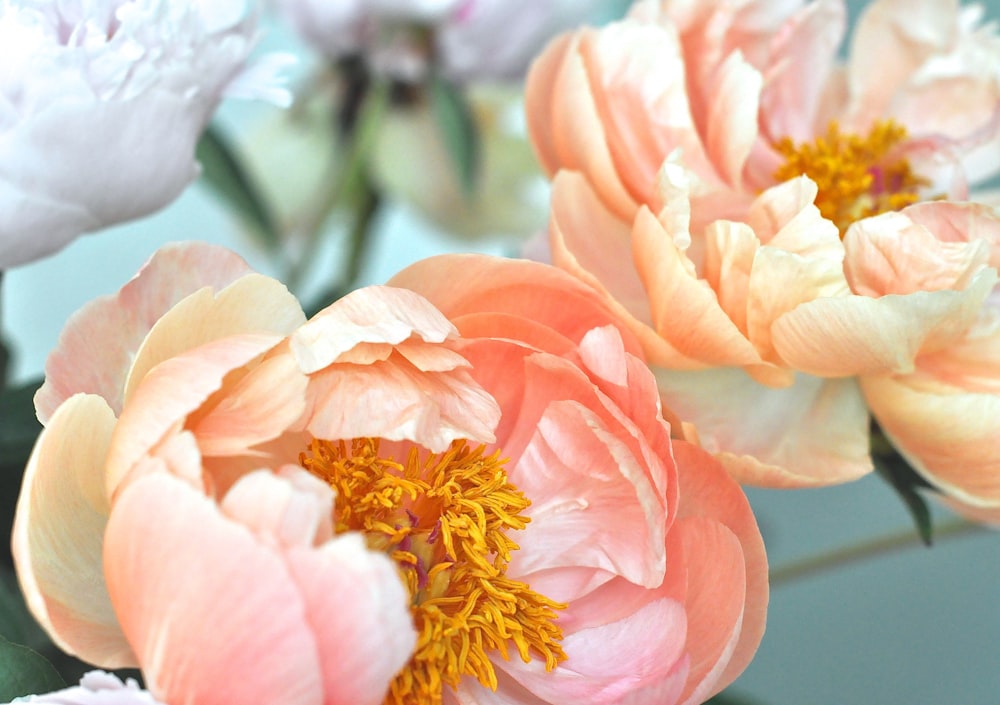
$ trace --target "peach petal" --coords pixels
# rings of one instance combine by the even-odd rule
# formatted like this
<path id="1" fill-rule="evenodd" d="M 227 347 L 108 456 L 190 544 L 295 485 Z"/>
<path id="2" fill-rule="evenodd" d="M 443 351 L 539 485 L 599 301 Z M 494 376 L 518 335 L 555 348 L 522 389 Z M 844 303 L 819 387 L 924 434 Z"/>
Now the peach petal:
<path id="1" fill-rule="evenodd" d="M 739 641 L 746 595 L 734 586 L 745 585 L 746 569 L 741 546 L 737 538 L 724 526 L 704 517 L 687 517 L 676 521 L 671 531 L 681 540 L 688 574 L 687 598 L 684 606 L 688 621 L 687 653 L 690 658 L 690 673 L 682 700 L 689 705 L 697 705 L 725 686 L 718 681 Z"/>
<path id="2" fill-rule="evenodd" d="M 758 137 L 757 119 L 762 81 L 761 73 L 747 62 L 739 51 L 735 51 L 721 64 L 709 90 L 713 97 L 708 109 L 706 142 L 709 156 L 729 185 L 737 188 L 741 185 L 743 169 L 754 143 Z"/>
<path id="3" fill-rule="evenodd" d="M 525 317 L 550 328 L 577 343 L 593 327 L 611 324 L 620 326 L 616 313 L 596 292 L 570 275 L 554 267 L 536 262 L 470 254 L 466 255 L 441 255 L 422 260 L 404 269 L 389 281 L 390 285 L 413 290 L 426 298 L 450 320 L 467 314 L 504 313 Z M 641 354 L 641 347 L 632 335 L 623 332 L 626 348 L 634 354 Z"/>
<path id="4" fill-rule="evenodd" d="M 320 312 L 291 336 L 291 349 L 303 372 L 312 374 L 336 362 L 345 362 L 340 357 L 362 343 L 385 343 L 396 345 L 416 336 L 428 343 L 440 343 L 456 334 L 454 327 L 433 305 L 411 291 L 391 287 L 369 286 L 354 291 Z"/>
<path id="5" fill-rule="evenodd" d="M 117 426 L 107 461 L 107 486 L 110 497 L 136 462 L 169 433 L 178 431 L 185 422 L 187 417 L 223 386 L 227 374 L 251 362 L 279 343 L 281 339 L 277 336 L 257 335 L 241 335 L 214 341 L 165 361 L 156 366 L 135 390 Z"/>
<path id="6" fill-rule="evenodd" d="M 760 363 L 761 359 L 752 346 L 722 309 L 715 294 L 704 281 L 697 279 L 689 259 L 673 243 L 670 236 L 647 208 L 641 208 L 633 228 L 633 257 L 651 302 L 653 328 L 669 343 L 682 353 L 707 365 L 744 365 Z"/>
<path id="7" fill-rule="evenodd" d="M 743 335 L 747 337 L 748 298 L 751 277 L 760 243 L 756 235 L 747 224 L 728 221 L 717 221 L 708 226 L 704 234 L 705 258 L 702 277 L 716 293 L 719 305 Z"/>
<path id="8" fill-rule="evenodd" d="M 602 30 L 582 34 L 579 51 L 590 77 L 590 88 L 611 153 L 617 176 L 637 204 L 650 203 L 657 172 L 666 157 L 673 152 L 682 153 L 686 164 L 704 178 L 717 181 L 716 169 L 706 155 L 702 140 L 694 123 L 686 89 L 684 60 L 679 40 L 673 27 L 668 24 L 659 25 L 645 24 L 628 19 L 605 26 Z M 603 201 L 623 219 L 629 220 L 636 209 L 623 210 L 607 197 L 601 182 L 612 174 L 584 170 L 590 181 L 596 185 Z"/>
<path id="9" fill-rule="evenodd" d="M 995 394 L 969 393 L 942 383 L 918 371 L 915 375 L 861 378 L 861 387 L 872 412 L 885 432 L 918 472 L 934 485 L 959 501 L 974 508 L 995 506 L 1000 500 L 1000 398 Z"/>
<path id="10" fill-rule="evenodd" d="M 589 69 L 581 48 L 591 29 L 573 36 L 564 56 L 552 93 L 560 98 L 551 104 L 550 118 L 555 139 L 555 152 L 559 157 L 559 168 L 584 172 L 603 200 L 619 217 L 628 218 L 639 204 L 636 197 L 630 193 L 619 177 L 605 132 L 605 125 L 600 114 Z"/>
<path id="11" fill-rule="evenodd" d="M 242 259 L 226 249 L 204 243 L 174 243 L 165 246 L 156 252 L 133 279 L 114 296 L 98 298 L 86 305 L 70 318 L 46 363 L 46 380 L 36 395 L 35 402 L 40 420 L 45 424 L 58 405 L 74 393 L 83 392 L 97 394 L 105 399 L 117 415 L 121 410 L 125 380 L 135 354 L 146 335 L 160 317 L 185 296 L 205 286 L 222 288 L 251 271 Z"/>
<path id="12" fill-rule="evenodd" d="M 480 387 L 466 371 L 461 369 L 442 373 L 423 373 L 399 354 L 366 366 L 352 366 L 335 363 L 310 377 L 309 396 L 310 410 L 305 428 L 316 437 L 332 440 L 371 436 L 397 441 L 410 440 L 436 452 L 443 452 L 455 439 L 467 439 L 474 442 L 489 443 L 495 440 L 494 431 L 502 413 L 493 398 Z"/>
<path id="13" fill-rule="evenodd" d="M 549 120 L 553 107 L 554 88 L 563 65 L 569 52 L 575 51 L 576 41 L 571 34 L 567 33 L 553 39 L 535 59 L 528 72 L 525 83 L 525 113 L 528 131 L 541 166 L 550 177 L 560 170 L 561 163 L 555 147 L 556 137 L 554 122 Z"/>
<path id="14" fill-rule="evenodd" d="M 297 422 L 306 411 L 306 394 L 308 379 L 299 369 L 295 359 L 289 354 L 277 354 L 264 360 L 231 386 L 227 385 L 226 393 L 218 403 L 199 410 L 187 423 L 197 437 L 202 454 L 206 456 L 241 455 L 253 447 L 274 439 Z"/>
<path id="15" fill-rule="evenodd" d="M 300 548 L 284 553 L 244 527 L 222 516 L 210 500 L 169 474 L 146 476 L 123 489 L 107 528 L 105 564 L 109 587 L 125 630 L 140 657 L 150 689 L 168 702 L 287 703 L 365 703 L 380 704 L 388 685 L 387 670 L 401 665 L 398 633 L 409 629 L 405 592 L 388 557 L 365 550 L 361 537 L 352 535 L 330 541 L 318 549 Z M 170 546 L 170 551 L 155 551 L 154 546 Z M 221 692 L 219 673 L 227 674 Z M 338 634 L 350 635 L 351 640 L 338 640 Z M 351 610 L 337 608 L 349 603 Z"/>
<path id="16" fill-rule="evenodd" d="M 746 497 L 741 488 L 725 472 L 721 465 L 700 448 L 690 443 L 674 441 L 674 451 L 677 462 L 682 501 L 679 509 L 680 517 L 714 521 L 725 527 L 739 542 L 744 568 L 746 590 L 743 608 L 740 612 L 739 637 L 722 671 L 716 675 L 716 688 L 720 690 L 734 680 L 750 663 L 764 634 L 769 591 L 767 556 L 757 523 Z M 710 570 L 714 559 L 701 547 L 685 552 L 692 560 L 707 562 Z M 685 540 L 693 544 L 699 540 L 698 532 L 690 531 Z M 692 619 L 690 630 L 697 632 L 702 626 L 701 619 Z M 703 575 L 703 567 L 694 571 L 693 582 Z M 723 548 L 730 547 L 728 539 L 722 539 Z M 714 610 L 708 610 L 707 617 L 714 620 Z"/>
<path id="17" fill-rule="evenodd" d="M 122 633 L 110 599 L 101 566 L 104 531 L 110 510 L 104 488 L 104 463 L 115 424 L 114 413 L 101 397 L 89 394 L 72 395 L 51 416 L 32 453 L 25 472 L 12 531 L 12 549 L 21 587 L 30 611 L 62 649 L 92 663 L 111 668 L 136 666 L 136 659 Z"/>
<path id="18" fill-rule="evenodd" d="M 1000 269 L 1000 220 L 994 207 L 978 202 L 957 202 L 932 201 L 915 204 L 903 210 L 907 217 L 933 234 L 936 239 L 943 242 L 971 242 L 982 240 L 989 244 L 990 252 L 988 260 L 991 267 Z"/>
<path id="19" fill-rule="evenodd" d="M 836 484 L 858 478 L 873 469 L 868 452 L 868 418 L 865 404 L 854 380 L 826 380 L 798 373 L 792 386 L 779 389 L 760 386 L 739 369 L 727 368 L 695 372 L 676 372 L 656 367 L 654 371 L 665 404 L 696 427 L 698 436 L 706 450 L 716 455 L 736 479 L 743 483 L 772 487 L 806 487 Z"/>
<path id="20" fill-rule="evenodd" d="M 267 333 L 286 335 L 303 323 L 305 319 L 299 303 L 282 283 L 265 276 L 254 273 L 243 277 L 216 293 L 206 287 L 183 299 L 161 317 L 151 329 L 137 352 L 126 383 L 124 398 L 128 400 L 136 387 L 155 365 L 201 345 L 232 335 Z"/>

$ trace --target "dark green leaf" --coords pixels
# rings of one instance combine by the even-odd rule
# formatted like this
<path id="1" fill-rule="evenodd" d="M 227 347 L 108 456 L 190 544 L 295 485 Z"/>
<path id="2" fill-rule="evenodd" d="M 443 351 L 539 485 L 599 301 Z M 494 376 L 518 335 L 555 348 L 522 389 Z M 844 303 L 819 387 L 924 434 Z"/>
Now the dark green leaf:
<path id="1" fill-rule="evenodd" d="M 24 469 L 41 427 L 35 417 L 33 396 L 41 381 L 34 381 L 17 387 L 3 389 L 0 393 L 0 526 L 11 527 L 13 515 Z M 0 546 L 0 564 L 10 564 L 9 541 L 5 540 Z"/>
<path id="2" fill-rule="evenodd" d="M 248 225 L 267 250 L 273 251 L 280 247 L 281 241 L 279 229 L 268 205 L 241 164 L 236 152 L 219 129 L 209 126 L 202 136 L 197 146 L 196 156 L 203 169 L 202 177 L 223 199 L 230 208 Z"/>
<path id="3" fill-rule="evenodd" d="M 437 75 L 433 75 L 429 83 L 429 95 L 433 114 L 458 177 L 458 181 L 466 196 L 471 196 L 475 191 L 478 176 L 480 155 L 479 132 L 475 118 L 463 93 L 457 86 Z"/>
<path id="4" fill-rule="evenodd" d="M 930 510 L 919 490 L 930 487 L 926 480 L 920 476 L 888 441 L 877 426 L 872 427 L 872 455 L 876 471 L 897 493 L 903 501 L 911 516 L 921 539 L 927 547 L 933 544 L 933 524 Z"/>
<path id="5" fill-rule="evenodd" d="M 0 701 L 7 702 L 24 695 L 46 693 L 64 688 L 66 684 L 52 665 L 42 656 L 24 646 L 19 646 L 0 637 Z"/>

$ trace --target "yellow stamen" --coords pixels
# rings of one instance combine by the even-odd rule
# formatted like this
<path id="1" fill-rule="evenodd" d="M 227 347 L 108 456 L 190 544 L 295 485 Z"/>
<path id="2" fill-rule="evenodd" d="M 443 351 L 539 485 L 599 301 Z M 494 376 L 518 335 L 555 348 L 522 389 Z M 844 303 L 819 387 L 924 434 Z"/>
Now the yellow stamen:
<path id="1" fill-rule="evenodd" d="M 556 610 L 566 607 L 531 590 L 527 584 L 505 577 L 512 551 L 519 549 L 506 532 L 525 528 L 529 520 L 521 514 L 531 502 L 509 483 L 498 451 L 485 457 L 483 446 L 471 450 L 465 442 L 455 442 L 448 451 L 434 456 L 413 446 L 404 462 L 379 456 L 379 439 L 363 438 L 344 442 L 314 440 L 300 458 L 302 466 L 331 485 L 336 492 L 335 531 L 363 531 L 370 548 L 386 551 L 396 562 L 411 596 L 411 611 L 419 638 L 411 662 L 395 677 L 383 705 L 433 705 L 441 703 L 443 686 L 457 686 L 463 675 L 475 676 L 483 686 L 496 690 L 497 678 L 489 656 L 495 651 L 507 660 L 510 641 L 524 662 L 540 657 L 549 671 L 566 657 L 560 645 L 561 631 L 555 624 Z"/>
<path id="2" fill-rule="evenodd" d="M 842 133 L 835 121 L 831 123 L 825 136 L 818 137 L 814 142 L 797 144 L 789 138 L 780 139 L 775 148 L 787 159 L 773 176 L 780 182 L 805 174 L 818 184 L 816 205 L 823 216 L 833 221 L 843 234 L 851 223 L 862 218 L 905 207 L 920 200 L 919 190 L 929 185 L 930 181 L 915 174 L 908 161 L 899 154 L 898 148 L 907 138 L 906 128 L 890 119 L 875 123 L 866 136 Z"/>

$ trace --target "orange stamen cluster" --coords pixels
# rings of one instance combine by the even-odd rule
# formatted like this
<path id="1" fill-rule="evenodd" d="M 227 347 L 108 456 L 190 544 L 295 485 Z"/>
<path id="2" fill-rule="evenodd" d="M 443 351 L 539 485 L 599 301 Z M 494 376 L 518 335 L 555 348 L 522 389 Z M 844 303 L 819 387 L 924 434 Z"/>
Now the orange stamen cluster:
<path id="1" fill-rule="evenodd" d="M 900 155 L 900 148 L 907 136 L 906 128 L 891 120 L 876 122 L 866 136 L 842 133 L 836 122 L 831 122 L 825 136 L 818 137 L 814 142 L 797 144 L 789 138 L 782 139 L 774 146 L 786 160 L 773 176 L 780 182 L 805 174 L 818 184 L 816 204 L 823 216 L 833 221 L 843 234 L 852 223 L 862 218 L 905 207 L 920 200 L 920 189 L 929 185 L 929 181 L 915 174 L 907 160 Z"/>
<path id="2" fill-rule="evenodd" d="M 435 455 L 413 446 L 403 462 L 379 456 L 379 439 L 363 438 L 347 441 L 314 440 L 300 458 L 302 466 L 331 485 L 336 492 L 335 531 L 363 531 L 371 548 L 385 551 L 396 561 L 411 596 L 411 611 L 419 638 L 411 661 L 393 680 L 384 705 L 435 705 L 441 703 L 443 686 L 457 686 L 462 676 L 473 675 L 484 686 L 496 690 L 497 678 L 489 655 L 495 651 L 507 660 L 511 641 L 523 662 L 540 657 L 549 671 L 566 658 L 560 645 L 561 631 L 554 623 L 557 610 L 565 607 L 531 590 L 527 584 L 505 577 L 512 551 L 519 549 L 506 532 L 525 528 L 529 520 L 521 514 L 531 502 L 508 482 L 499 453 L 486 456 L 482 446 L 471 450 L 465 442 L 455 442 L 448 451 Z"/>

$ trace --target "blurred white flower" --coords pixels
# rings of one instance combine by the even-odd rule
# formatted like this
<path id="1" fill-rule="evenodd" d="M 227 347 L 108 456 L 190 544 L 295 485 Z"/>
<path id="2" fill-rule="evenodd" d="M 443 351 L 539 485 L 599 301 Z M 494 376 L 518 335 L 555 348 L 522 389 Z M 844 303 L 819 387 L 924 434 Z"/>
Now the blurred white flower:
<path id="1" fill-rule="evenodd" d="M 376 69 L 406 80 L 419 80 L 432 56 L 447 78 L 458 81 L 490 79 L 521 79 L 534 56 L 554 34 L 585 21 L 608 0 L 273 0 L 275 4 L 305 39 L 327 56 L 335 58 L 362 53 Z"/>
<path id="2" fill-rule="evenodd" d="M 129 679 L 124 683 L 115 675 L 101 671 L 92 671 L 82 676 L 81 685 L 42 695 L 33 695 L 17 698 L 11 703 L 33 703 L 37 705 L 163 705 L 148 692 L 139 688 L 135 680 Z"/>
<path id="3" fill-rule="evenodd" d="M 280 102 L 288 99 L 273 80 L 281 59 L 272 58 L 241 75 L 257 36 L 255 15 L 250 0 L 0 0 L 0 270 L 55 252 L 79 235 L 148 214 L 170 203 L 199 173 L 194 157 L 196 142 L 225 93 Z"/>

